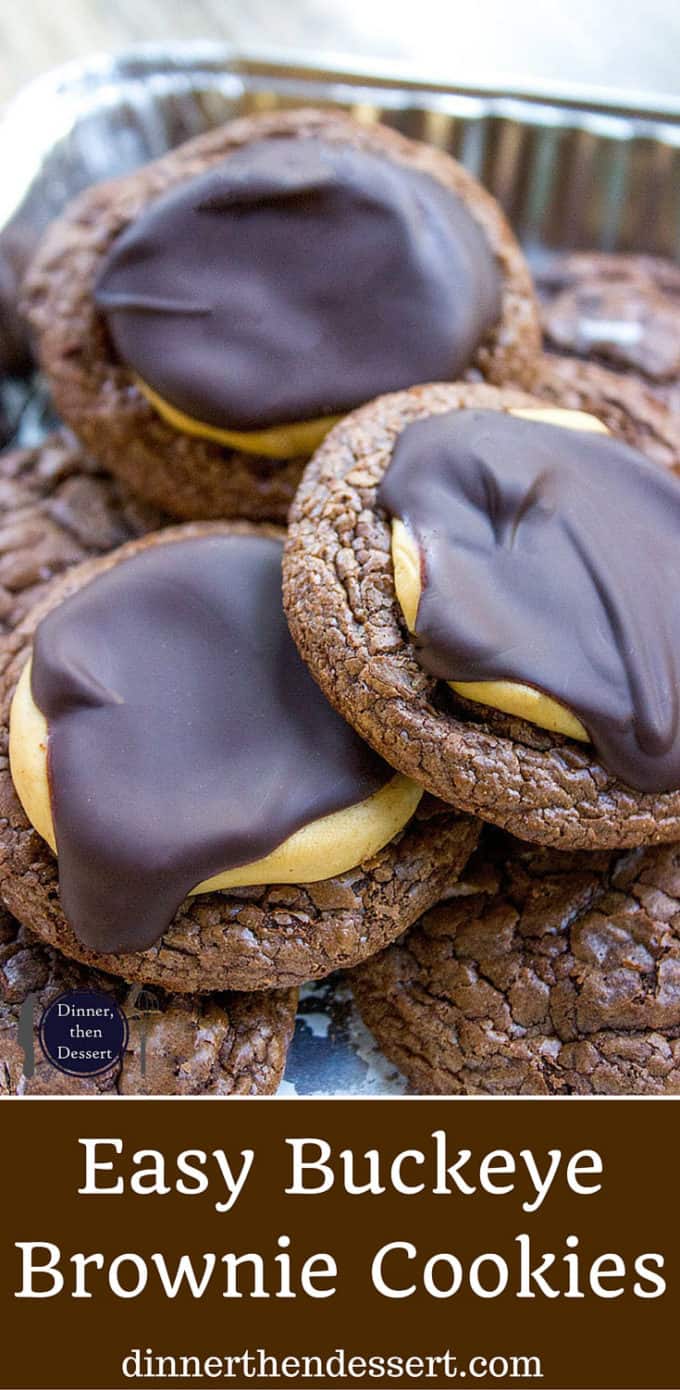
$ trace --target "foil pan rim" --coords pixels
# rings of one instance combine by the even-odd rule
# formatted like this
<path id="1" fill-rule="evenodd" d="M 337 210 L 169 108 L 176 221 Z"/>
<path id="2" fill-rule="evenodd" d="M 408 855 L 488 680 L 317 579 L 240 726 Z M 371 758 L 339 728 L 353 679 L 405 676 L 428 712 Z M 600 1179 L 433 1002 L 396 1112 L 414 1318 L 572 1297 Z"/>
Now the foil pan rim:
<path id="1" fill-rule="evenodd" d="M 507 82 L 451 80 L 410 65 L 407 71 L 398 60 L 365 57 L 333 49 L 320 51 L 318 58 L 303 48 L 260 45 L 238 45 L 217 39 L 147 41 L 110 51 L 94 50 L 83 58 L 70 60 L 33 77 L 6 103 L 0 114 L 0 133 L 7 117 L 15 119 L 15 108 L 23 110 L 24 103 L 43 97 L 64 97 L 82 90 L 115 71 L 116 81 L 135 80 L 157 73 L 161 65 L 177 73 L 208 67 L 217 75 L 254 75 L 257 70 L 266 75 L 303 80 L 313 78 L 355 86 L 365 83 L 377 91 L 394 87 L 403 95 L 415 92 L 476 98 L 485 101 L 517 102 L 648 119 L 654 123 L 680 123 L 680 94 L 584 83 L 541 80 L 524 73 Z"/>

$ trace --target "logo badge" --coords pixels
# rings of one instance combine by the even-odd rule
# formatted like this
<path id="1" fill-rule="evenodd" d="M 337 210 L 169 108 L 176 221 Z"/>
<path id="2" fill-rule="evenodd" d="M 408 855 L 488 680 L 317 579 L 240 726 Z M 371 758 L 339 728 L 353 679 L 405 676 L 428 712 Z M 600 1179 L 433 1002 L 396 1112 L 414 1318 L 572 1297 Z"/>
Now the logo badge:
<path id="1" fill-rule="evenodd" d="M 128 1044 L 129 1027 L 126 1015 L 113 996 L 99 991 L 79 990 L 64 993 L 53 999 L 44 1011 L 39 1024 L 38 1034 L 41 1048 L 47 1061 L 62 1072 L 70 1076 L 87 1077 L 99 1075 L 120 1064 Z"/>

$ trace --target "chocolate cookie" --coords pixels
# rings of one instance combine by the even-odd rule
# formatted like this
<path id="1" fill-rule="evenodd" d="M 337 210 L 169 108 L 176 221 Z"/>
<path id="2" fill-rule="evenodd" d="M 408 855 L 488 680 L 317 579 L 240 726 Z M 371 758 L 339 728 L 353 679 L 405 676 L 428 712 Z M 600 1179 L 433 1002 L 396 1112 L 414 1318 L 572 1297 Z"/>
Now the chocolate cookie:
<path id="1" fill-rule="evenodd" d="M 280 1082 L 294 1025 L 297 995 L 295 990 L 240 995 L 176 996 L 132 988 L 100 972 L 83 968 L 43 943 L 0 909 L 0 1096 L 69 1095 L 273 1095 Z M 122 1063 L 93 1078 L 81 1078 L 63 1073 L 46 1061 L 38 1043 L 37 1026 L 42 1010 L 61 993 L 76 990 L 95 990 L 114 997 L 124 1010 L 130 1023 L 129 1042 Z"/>
<path id="2" fill-rule="evenodd" d="M 458 696 L 423 667 L 423 642 L 412 643 L 395 592 L 395 574 L 387 512 L 378 502 L 378 490 L 406 428 L 454 412 L 537 411 L 550 399 L 596 414 L 613 436 L 584 435 L 574 451 L 585 458 L 605 448 L 610 466 L 624 443 L 669 466 L 680 456 L 678 430 L 672 414 L 633 383 L 619 384 L 613 374 L 581 364 L 545 364 L 537 375 L 533 398 L 508 388 L 499 391 L 487 385 L 427 386 L 386 397 L 357 412 L 336 427 L 308 467 L 292 510 L 284 564 L 284 597 L 291 630 L 301 652 L 327 696 L 388 761 L 449 802 L 531 840 L 573 848 L 613 847 L 680 838 L 680 791 L 639 791 L 615 778 L 595 756 L 591 745 L 559 732 L 560 724 L 539 728 L 522 716 Z M 491 481 L 478 504 L 503 545 L 505 519 L 497 482 Z M 507 590 L 494 581 L 487 596 L 473 587 L 465 596 L 469 606 L 477 593 L 485 622 Z M 625 447 L 626 465 L 649 473 L 651 491 L 665 490 L 667 474 L 633 458 Z M 539 513 L 522 503 L 515 520 L 539 521 L 544 502 L 539 499 Z M 418 442 L 414 480 L 425 477 L 426 461 Z M 635 551 L 622 543 L 629 581 Z M 654 608 L 654 627 L 661 622 L 665 600 Z M 607 497 L 596 513 L 606 523 Z M 506 532 L 511 556 L 515 522 Z M 471 538 L 469 555 L 483 553 Z M 588 544 L 597 552 L 597 529 Z"/>
<path id="3" fill-rule="evenodd" d="M 670 261 L 649 256 L 588 252 L 555 255 L 539 269 L 536 281 L 542 305 L 542 322 L 548 348 L 609 366 L 632 380 L 644 381 L 661 400 L 677 409 L 680 405 L 680 267 Z"/>
<path id="4" fill-rule="evenodd" d="M 524 380 L 537 357 L 539 329 L 532 287 L 521 253 L 497 205 L 469 174 L 443 153 L 379 127 L 365 127 L 338 113 L 309 110 L 248 117 L 192 141 L 136 173 L 85 192 L 49 232 L 27 279 L 26 303 L 59 411 L 97 458 L 142 496 L 184 518 L 284 518 L 301 474 L 300 457 L 286 457 L 294 440 L 303 448 L 311 426 L 323 426 L 361 401 L 412 381 L 480 374 L 491 381 Z M 211 271 L 222 245 L 230 250 L 218 280 Z M 248 274 L 249 255 L 257 258 L 259 275 Z"/>
<path id="5" fill-rule="evenodd" d="M 591 413 L 603 422 L 612 433 L 662 466 L 678 473 L 680 460 L 680 417 L 677 411 L 662 401 L 650 385 L 638 377 L 619 374 L 595 363 L 582 361 L 574 357 L 544 354 L 537 362 L 531 384 L 531 393 L 552 405 Z"/>
<path id="6" fill-rule="evenodd" d="M 138 834 L 130 811 L 130 829 L 115 809 L 125 804 L 125 790 L 101 802 L 104 818 L 112 805 L 115 819 L 98 840 L 95 832 L 83 859 L 100 867 L 83 878 L 78 837 L 70 834 L 78 806 L 69 807 L 61 826 L 60 852 L 69 866 L 69 904 L 79 923 L 80 939 L 67 922 L 60 903 L 57 864 L 45 841 L 32 829 L 18 801 L 5 755 L 0 773 L 1 831 L 0 893 L 9 909 L 26 925 L 68 955 L 133 980 L 181 991 L 282 987 L 327 974 L 339 965 L 362 959 L 394 937 L 437 897 L 444 879 L 462 869 L 477 837 L 475 823 L 436 807 L 425 807 L 406 827 L 358 866 L 313 883 L 290 882 L 206 892 L 186 899 L 167 931 L 155 941 L 162 925 L 148 934 L 153 896 L 134 896 L 147 891 L 144 876 L 145 814 L 160 827 L 160 855 L 170 864 L 170 841 L 176 831 L 171 808 L 172 784 L 161 798 L 162 813 L 152 812 L 152 791 L 143 783 L 144 746 L 136 744 L 141 798 L 147 796 Z M 204 524 L 160 532 L 77 567 L 48 588 L 40 603 L 1 643 L 5 751 L 9 705 L 37 629 L 49 613 L 66 613 L 66 596 L 95 592 L 93 580 L 118 579 L 130 560 L 130 570 L 164 555 L 164 546 L 178 554 L 202 537 L 213 544 L 220 538 L 256 538 L 258 546 L 277 534 L 262 529 Z M 331 722 L 338 750 L 343 747 L 344 778 L 355 776 L 374 778 L 389 792 L 395 775 L 369 752 L 360 755 L 361 743 L 327 706 L 309 680 L 311 706 L 305 711 L 312 734 Z M 124 892 L 115 887 L 116 911 L 108 914 L 112 868 L 96 857 L 122 836 L 128 858 Z M 288 787 L 276 793 L 285 812 L 272 800 L 272 816 L 292 816 L 292 829 L 300 823 Z M 176 889 L 169 869 L 156 879 L 156 896 L 163 912 Z M 189 833 L 196 824 L 200 847 L 202 792 L 196 805 L 185 818 Z M 277 661 L 284 672 L 288 659 L 280 642 L 291 643 L 281 617 Z M 57 743 L 51 755 L 54 786 L 61 785 L 59 755 Z M 323 789 L 325 765 L 322 750 L 320 816 L 333 789 Z M 249 807 L 253 798 L 246 785 L 231 800 Z M 195 729 L 202 727 L 198 688 L 194 693 Z M 117 709 L 125 717 L 126 706 L 114 702 L 110 712 L 121 735 Z M 174 584 L 174 607 L 183 612 L 179 596 L 185 586 Z M 200 622 L 201 594 L 196 607 L 185 621 Z M 375 771 L 358 773 L 361 760 L 376 763 Z M 202 789 L 211 769 L 196 766 Z M 189 882 L 213 878 L 207 866 Z M 106 707 L 99 712 L 96 727 L 106 728 Z M 73 764 L 64 784 L 71 790 L 77 765 Z M 165 751 L 171 765 L 176 752 L 171 738 Z M 220 801 L 229 811 L 228 777 Z M 258 858 L 258 853 L 239 857 L 237 841 L 235 863 Z M 253 689 L 253 719 L 257 725 L 259 702 Z M 51 655 L 52 668 L 57 672 L 57 690 L 66 688 Z M 357 795 L 342 792 L 341 806 L 357 799 Z M 111 947 L 103 950 L 105 929 L 111 932 Z M 149 602 L 160 581 L 154 570 Z M 165 755 L 154 762 L 165 777 Z M 259 637 L 266 627 L 267 612 L 262 610 Z M 186 676 L 190 683 L 195 673 L 190 661 Z M 251 734 L 243 723 L 243 741 L 247 744 Z M 177 683 L 168 677 L 171 700 Z M 303 765 L 315 763 L 309 749 Z M 74 636 L 66 627 L 66 648 Z M 145 906 L 140 915 L 134 909 L 137 901 Z M 192 551 L 189 570 L 197 571 Z M 53 813 L 60 839 L 59 815 Z M 136 792 L 131 803 L 136 815 Z M 276 599 L 280 581 L 277 568 Z M 101 746 L 108 748 L 108 733 Z M 94 627 L 100 630 L 101 614 Z"/>
<path id="7" fill-rule="evenodd" d="M 622 853 L 575 854 L 534 848 L 491 830 L 470 865 L 457 896 L 431 910 L 405 937 L 351 974 L 351 982 L 362 1017 L 389 1058 L 400 1067 L 418 1092 L 430 1094 L 560 1095 L 680 1094 L 680 850 L 677 845 Z M 487 878 L 484 892 L 475 891 L 482 874 Z"/>
<path id="8" fill-rule="evenodd" d="M 86 558 L 102 554 L 163 524 L 165 517 L 155 509 L 131 497 L 119 482 L 103 472 L 86 454 L 68 430 L 57 432 L 38 448 L 9 450 L 0 455 L 0 634 L 8 632 L 21 621 L 42 596 L 50 581 Z"/>

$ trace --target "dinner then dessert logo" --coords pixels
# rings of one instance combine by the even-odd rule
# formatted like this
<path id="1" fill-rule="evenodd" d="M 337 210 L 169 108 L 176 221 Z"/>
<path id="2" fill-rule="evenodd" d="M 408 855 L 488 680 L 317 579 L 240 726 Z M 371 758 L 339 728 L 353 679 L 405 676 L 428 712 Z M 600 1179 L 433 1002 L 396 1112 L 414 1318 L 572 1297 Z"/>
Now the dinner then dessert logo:
<path id="1" fill-rule="evenodd" d="M 42 1014 L 38 1029 L 39 1042 L 44 1056 L 50 1064 L 68 1075 L 81 1077 L 96 1076 L 107 1071 L 122 1061 L 129 1040 L 129 1025 L 126 1015 L 113 996 L 99 991 L 89 990 L 65 992 L 51 1001 Z"/>

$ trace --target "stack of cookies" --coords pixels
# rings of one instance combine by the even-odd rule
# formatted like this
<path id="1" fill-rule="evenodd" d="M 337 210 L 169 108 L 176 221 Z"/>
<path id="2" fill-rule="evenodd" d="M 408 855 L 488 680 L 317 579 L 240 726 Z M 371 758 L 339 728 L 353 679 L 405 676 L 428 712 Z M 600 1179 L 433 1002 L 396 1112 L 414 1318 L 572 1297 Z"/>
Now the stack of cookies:
<path id="1" fill-rule="evenodd" d="M 2 463 L 0 878 L 1 1087 L 12 1093 L 85 1089 L 41 1064 L 26 1078 L 18 1031 L 28 998 L 45 1003 L 62 989 L 106 987 L 132 1012 L 154 992 L 148 1023 L 117 1069 L 87 1084 L 103 1093 L 266 1094 L 279 1085 L 301 984 L 347 969 L 359 1009 L 380 1045 L 421 1093 L 680 1093 L 680 558 L 679 423 L 671 378 L 679 376 L 676 283 L 656 265 L 625 269 L 643 306 L 616 341 L 645 337 L 638 355 L 608 352 L 613 314 L 593 341 L 581 326 L 589 276 L 615 277 L 611 258 L 554 264 L 540 283 L 549 349 L 542 351 L 539 303 L 525 261 L 495 201 L 445 153 L 335 113 L 307 110 L 246 118 L 191 142 L 127 178 L 86 191 L 50 229 L 26 280 L 25 307 L 65 430 L 37 451 L 6 454 Z"/>

